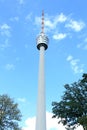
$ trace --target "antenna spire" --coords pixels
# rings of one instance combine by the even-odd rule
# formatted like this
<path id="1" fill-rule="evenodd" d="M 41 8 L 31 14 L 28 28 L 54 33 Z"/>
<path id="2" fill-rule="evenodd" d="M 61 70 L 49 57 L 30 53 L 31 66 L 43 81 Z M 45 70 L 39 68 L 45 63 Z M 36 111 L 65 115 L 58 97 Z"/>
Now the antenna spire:
<path id="1" fill-rule="evenodd" d="M 44 9 L 42 12 L 42 21 L 41 26 L 42 24 L 41 29 L 41 33 L 44 33 Z"/>

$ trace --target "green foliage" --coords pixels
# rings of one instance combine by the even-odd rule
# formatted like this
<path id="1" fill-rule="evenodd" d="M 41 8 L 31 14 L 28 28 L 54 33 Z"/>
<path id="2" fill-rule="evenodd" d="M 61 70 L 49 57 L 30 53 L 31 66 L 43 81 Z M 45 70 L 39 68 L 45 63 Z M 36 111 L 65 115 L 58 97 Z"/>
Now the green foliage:
<path id="1" fill-rule="evenodd" d="M 78 81 L 79 82 L 75 82 L 72 84 L 71 85 L 67 84 L 63 87 L 65 87 L 65 91 L 63 97 L 62 95 L 62 100 L 59 102 L 52 102 L 52 106 L 53 106 L 52 110 L 53 114 L 53 118 L 60 118 L 60 121 L 58 123 L 62 122 L 64 126 L 65 125 L 67 125 L 69 129 L 70 128 L 74 129 L 77 125 L 82 125 L 84 129 L 85 127 L 86 129 L 87 130 L 87 74 L 83 74 L 83 79 Z"/>
<path id="2" fill-rule="evenodd" d="M 13 99 L 12 99 L 7 95 L 0 95 L 0 130 L 20 130 L 19 126 L 18 125 L 18 121 L 22 120 L 21 119 L 21 114 L 19 109 L 18 108 L 18 104 L 16 103 L 14 103 Z"/>

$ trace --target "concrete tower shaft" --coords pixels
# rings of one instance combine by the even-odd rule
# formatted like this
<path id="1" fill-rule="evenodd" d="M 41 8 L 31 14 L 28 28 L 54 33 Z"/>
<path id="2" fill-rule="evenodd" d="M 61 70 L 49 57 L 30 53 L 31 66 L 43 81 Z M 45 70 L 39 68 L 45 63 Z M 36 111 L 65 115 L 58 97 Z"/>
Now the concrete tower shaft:
<path id="1" fill-rule="evenodd" d="M 38 86 L 38 94 L 37 105 L 37 109 L 36 124 L 36 130 L 46 130 L 46 103 L 45 96 L 46 98 L 45 91 L 45 72 L 44 67 L 45 69 L 44 65 L 45 61 L 44 60 L 44 55 L 45 51 L 48 47 L 48 41 L 49 41 L 47 36 L 45 35 L 44 30 L 44 12 L 42 12 L 42 29 L 40 34 L 37 38 L 37 49 L 40 50 L 40 54 L 39 65 L 39 71 Z"/>
<path id="2" fill-rule="evenodd" d="M 45 95 L 46 97 L 45 92 L 45 77 L 44 62 L 44 46 L 41 46 L 40 49 L 39 65 L 39 70 L 38 85 L 38 92 L 37 105 L 37 109 L 36 124 L 36 130 L 46 130 L 46 106 Z"/>

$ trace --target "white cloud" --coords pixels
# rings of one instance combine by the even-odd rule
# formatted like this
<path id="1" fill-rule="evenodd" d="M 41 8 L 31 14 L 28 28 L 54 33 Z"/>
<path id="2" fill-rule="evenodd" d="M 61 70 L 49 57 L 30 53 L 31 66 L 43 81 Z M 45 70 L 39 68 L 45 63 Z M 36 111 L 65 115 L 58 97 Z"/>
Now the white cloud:
<path id="1" fill-rule="evenodd" d="M 52 129 L 56 130 L 60 129 L 65 130 L 65 127 L 61 124 L 58 125 L 58 120 L 57 119 L 53 119 L 52 117 L 52 113 L 48 112 L 46 114 L 47 126 L 47 130 L 51 130 Z M 23 129 L 21 130 L 30 130 L 28 129 L 33 130 L 35 130 L 36 117 L 31 117 L 33 118 L 29 118 L 25 121 L 25 125 L 27 126 L 23 127 Z"/>
<path id="2" fill-rule="evenodd" d="M 80 20 L 81 21 L 73 19 L 69 16 L 65 15 L 62 13 L 59 14 L 55 16 L 51 16 L 45 15 L 45 22 L 44 20 L 45 26 L 45 32 L 47 33 L 51 33 L 53 38 L 53 39 L 57 40 L 61 39 L 60 40 L 64 38 L 66 38 L 66 36 L 71 38 L 72 36 L 73 31 L 78 32 L 79 32 L 85 27 L 85 23 L 84 22 Z M 35 23 L 39 28 L 41 24 L 41 17 L 35 17 Z M 62 29 L 63 31 L 64 32 L 68 32 L 69 35 L 65 34 L 66 33 L 62 33 Z M 56 32 L 61 32 L 57 34 L 56 33 Z"/>
<path id="3" fill-rule="evenodd" d="M 50 20 L 51 19 L 46 18 L 45 22 L 45 26 L 49 28 L 50 29 L 54 29 L 55 27 L 55 23 Z"/>
<path id="4" fill-rule="evenodd" d="M 47 130 L 51 130 L 52 129 L 56 130 L 60 129 L 65 130 L 65 128 L 62 124 L 58 124 L 58 119 L 54 118 L 52 118 L 52 116 L 53 114 L 49 112 L 46 113 L 47 119 Z"/>
<path id="5" fill-rule="evenodd" d="M 26 102 L 26 99 L 24 98 L 19 98 L 17 100 L 20 102 L 24 102 L 22 103 Z"/>
<path id="6" fill-rule="evenodd" d="M 3 50 L 11 46 L 9 42 L 9 39 L 5 39 L 4 43 L 2 44 L 0 44 L 0 49 Z"/>
<path id="7" fill-rule="evenodd" d="M 87 44 L 87 36 L 84 40 L 84 42 L 86 42 Z"/>
<path id="8" fill-rule="evenodd" d="M 48 32 L 52 29 L 56 28 L 55 27 L 55 24 L 48 18 L 50 17 L 45 17 L 45 31 Z M 35 17 L 35 23 L 39 28 L 41 24 L 41 17 Z"/>
<path id="9" fill-rule="evenodd" d="M 85 38 L 81 44 L 80 42 L 77 46 L 77 48 L 81 48 L 82 49 L 87 50 L 87 38 Z"/>
<path id="10" fill-rule="evenodd" d="M 67 60 L 70 64 L 72 69 L 74 72 L 75 73 L 83 73 L 84 71 L 83 67 L 85 66 L 83 64 L 79 64 L 80 60 L 78 59 L 74 59 L 73 56 L 69 55 L 67 58 Z"/>
<path id="11" fill-rule="evenodd" d="M 77 48 L 82 48 L 83 47 L 83 43 L 79 43 L 78 45 L 77 43 Z"/>
<path id="12" fill-rule="evenodd" d="M 45 20 L 45 27 L 48 26 L 46 27 L 52 28 L 53 26 L 52 22 L 46 17 Z M 41 17 L 35 17 L 35 23 L 37 26 L 41 25 Z"/>
<path id="13" fill-rule="evenodd" d="M 10 42 L 11 32 L 11 28 L 8 24 L 4 23 L 5 24 L 0 25 L 0 32 L 1 38 L 0 49 L 3 50 L 11 46 Z"/>
<path id="14" fill-rule="evenodd" d="M 56 17 L 52 17 L 51 20 L 49 17 L 45 19 L 47 20 L 44 22 L 46 22 L 46 26 L 51 27 L 53 29 L 55 29 L 57 27 L 58 23 L 64 23 L 67 19 L 67 15 L 66 17 L 63 13 L 59 13 L 61 14 L 54 16 Z"/>
<path id="15" fill-rule="evenodd" d="M 29 13 L 25 18 L 26 21 L 30 21 L 32 19 L 31 16 L 32 18 L 32 13 Z"/>
<path id="16" fill-rule="evenodd" d="M 67 16 L 66 16 L 62 13 L 61 13 L 55 17 L 54 22 L 56 25 L 58 22 L 62 23 L 66 21 L 67 20 Z"/>
<path id="17" fill-rule="evenodd" d="M 66 24 L 65 27 L 70 28 L 77 32 L 81 31 L 84 27 L 85 25 L 85 23 L 81 21 L 70 20 L 69 23 Z"/>
<path id="18" fill-rule="evenodd" d="M 26 0 L 18 0 L 18 1 L 20 5 L 24 4 L 24 1 Z"/>
<path id="19" fill-rule="evenodd" d="M 69 61 L 73 59 L 73 58 L 70 54 L 67 58 L 67 61 Z"/>
<path id="20" fill-rule="evenodd" d="M 58 24 L 58 23 L 62 23 L 66 21 L 67 20 L 67 16 L 66 16 L 62 13 L 59 14 L 59 15 L 51 17 L 46 16 L 45 19 L 45 23 L 46 31 L 49 31 L 53 29 L 57 29 L 56 28 Z M 41 23 L 41 17 L 36 17 L 35 19 L 35 23 L 38 25 L 42 24 Z"/>
<path id="21" fill-rule="evenodd" d="M 30 130 L 28 129 L 33 130 L 35 130 L 35 127 L 36 117 L 30 117 L 32 118 L 28 118 L 25 122 L 25 125 L 27 126 L 23 127 L 23 129 L 21 130 Z"/>
<path id="22" fill-rule="evenodd" d="M 61 40 L 67 37 L 67 34 L 63 33 L 57 33 L 59 34 L 54 34 L 53 37 L 53 39 L 57 40 Z"/>
<path id="23" fill-rule="evenodd" d="M 41 17 L 37 17 L 36 15 L 35 19 L 35 23 L 37 26 L 41 24 Z"/>
<path id="24" fill-rule="evenodd" d="M 0 24 L 0 29 L 1 35 L 9 37 L 11 36 L 11 32 L 10 31 L 11 27 L 7 24 L 6 23 L 1 25 Z"/>
<path id="25" fill-rule="evenodd" d="M 15 68 L 14 64 L 9 64 L 9 63 L 5 65 L 5 69 L 8 70 L 14 70 Z"/>
<path id="26" fill-rule="evenodd" d="M 7 29 L 5 30 L 10 29 L 10 26 L 6 24 L 4 24 L 1 26 L 1 30 Z"/>
<path id="27" fill-rule="evenodd" d="M 62 124 L 58 124 L 58 119 L 54 118 L 52 118 L 52 113 L 48 112 L 46 114 L 47 126 L 47 130 L 66 130 L 64 126 Z M 25 122 L 25 126 L 21 129 L 24 130 L 35 130 L 35 126 L 36 118 L 35 116 L 30 118 L 28 118 Z M 75 130 L 83 130 L 82 127 L 79 127 Z"/>
<path id="28" fill-rule="evenodd" d="M 19 17 L 17 16 L 13 17 L 12 18 L 11 16 L 10 21 L 19 21 Z"/>

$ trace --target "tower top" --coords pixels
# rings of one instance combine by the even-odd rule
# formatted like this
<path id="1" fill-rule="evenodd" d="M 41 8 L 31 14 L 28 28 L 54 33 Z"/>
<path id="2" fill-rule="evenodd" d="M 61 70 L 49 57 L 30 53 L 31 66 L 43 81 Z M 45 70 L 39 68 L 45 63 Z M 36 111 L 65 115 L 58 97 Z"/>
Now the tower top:
<path id="1" fill-rule="evenodd" d="M 44 33 L 44 10 L 42 10 L 42 20 L 41 29 L 41 33 Z"/>
<path id="2" fill-rule="evenodd" d="M 48 48 L 48 44 L 49 40 L 47 36 L 45 35 L 44 30 L 44 11 L 42 11 L 42 17 L 41 28 L 41 32 L 37 38 L 36 42 L 37 44 L 37 48 L 39 51 L 42 46 L 43 46 L 45 50 Z"/>

